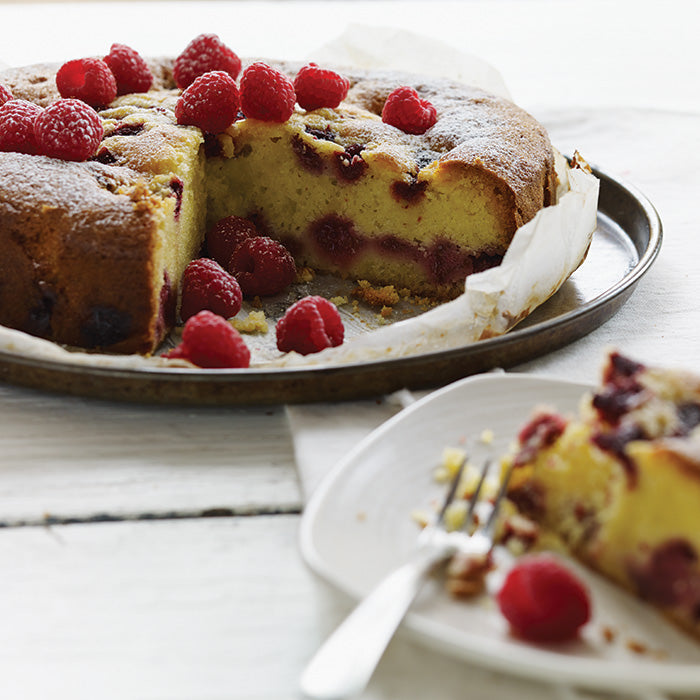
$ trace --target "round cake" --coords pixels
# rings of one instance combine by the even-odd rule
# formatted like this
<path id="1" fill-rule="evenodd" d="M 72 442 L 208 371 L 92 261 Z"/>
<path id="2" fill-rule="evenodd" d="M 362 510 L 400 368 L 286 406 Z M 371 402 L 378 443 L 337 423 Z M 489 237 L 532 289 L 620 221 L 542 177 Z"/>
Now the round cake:
<path id="1" fill-rule="evenodd" d="M 390 72 L 342 71 L 351 84 L 347 97 L 337 108 L 297 109 L 282 124 L 241 117 L 221 134 L 204 134 L 198 127 L 178 125 L 174 110 L 181 93 L 172 77 L 172 59 L 149 60 L 154 79 L 150 92 L 120 96 L 100 112 L 105 134 L 92 160 L 72 163 L 39 155 L 0 152 L 0 324 L 69 345 L 125 353 L 152 353 L 177 319 L 178 292 L 184 268 L 201 251 L 207 228 L 230 214 L 254 220 L 259 230 L 287 245 L 299 265 L 443 299 L 462 293 L 466 275 L 500 263 L 517 228 L 555 200 L 554 154 L 545 130 L 528 114 L 510 102 L 462 84 Z M 415 136 L 382 121 L 381 113 L 388 94 L 401 85 L 411 86 L 437 109 L 437 122 L 424 133 Z M 0 84 L 10 88 L 14 97 L 46 106 L 60 96 L 54 81 L 58 65 L 37 65 L 0 73 Z M 268 62 L 293 78 L 301 65 Z"/>

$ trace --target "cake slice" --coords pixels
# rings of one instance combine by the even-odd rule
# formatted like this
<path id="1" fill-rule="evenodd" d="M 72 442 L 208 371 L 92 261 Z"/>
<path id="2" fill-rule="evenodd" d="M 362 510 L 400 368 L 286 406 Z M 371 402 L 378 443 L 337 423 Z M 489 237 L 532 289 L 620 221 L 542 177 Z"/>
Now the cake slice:
<path id="1" fill-rule="evenodd" d="M 582 400 L 579 417 L 567 417 L 551 411 L 539 411 L 520 432 L 508 494 L 521 513 L 536 521 L 546 531 L 557 534 L 576 557 L 658 608 L 690 632 L 700 637 L 700 378 L 683 372 L 649 368 L 614 352 L 607 357 L 600 387 Z"/>

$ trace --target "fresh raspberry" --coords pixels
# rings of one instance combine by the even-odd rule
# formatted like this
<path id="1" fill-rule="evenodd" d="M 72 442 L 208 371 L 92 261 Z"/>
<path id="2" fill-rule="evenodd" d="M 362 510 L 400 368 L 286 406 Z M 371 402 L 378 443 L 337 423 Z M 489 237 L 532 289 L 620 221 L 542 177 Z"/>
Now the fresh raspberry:
<path id="1" fill-rule="evenodd" d="M 39 152 L 50 157 L 73 161 L 84 161 L 94 154 L 104 134 L 102 122 L 95 110 L 84 102 L 76 99 L 60 99 L 48 106 L 37 116 L 34 127 Z"/>
<path id="2" fill-rule="evenodd" d="M 334 347 L 342 344 L 344 337 L 344 327 L 336 306 L 331 302 L 320 296 L 308 296 L 298 301 L 291 306 L 276 326 L 277 347 L 282 352 L 295 351 L 303 355 L 314 353 L 329 347 Z"/>
<path id="3" fill-rule="evenodd" d="M 200 258 L 189 263 L 184 271 L 180 317 L 185 321 L 205 308 L 225 318 L 229 318 L 236 315 L 240 310 L 242 303 L 242 293 L 238 282 L 215 261 L 207 258 Z"/>
<path id="4" fill-rule="evenodd" d="M 581 628 L 590 618 L 590 601 L 588 591 L 582 583 L 552 555 L 536 554 L 522 557 L 508 574 L 496 598 L 501 611 L 517 635 L 528 640 L 538 642 L 558 642 L 573 639 Z"/>
<path id="5" fill-rule="evenodd" d="M 62 97 L 79 99 L 96 108 L 105 106 L 114 100 L 117 94 L 117 83 L 111 70 L 105 61 L 95 58 L 84 58 L 69 61 L 61 66 L 56 75 L 56 84 Z"/>
<path id="6" fill-rule="evenodd" d="M 173 75 L 177 86 L 182 89 L 186 88 L 199 76 L 211 71 L 223 71 L 227 73 L 235 80 L 240 72 L 241 68 L 241 62 L 238 56 L 220 40 L 216 34 L 201 34 L 191 41 L 174 62 Z"/>
<path id="7" fill-rule="evenodd" d="M 236 120 L 240 107 L 240 98 L 238 89 L 233 78 L 227 73 L 223 71 L 212 71 L 197 77 L 191 85 L 184 90 L 175 107 L 175 116 L 179 124 L 192 125 L 196 126 L 208 133 L 221 133 Z"/>
<path id="8" fill-rule="evenodd" d="M 6 102 L 14 98 L 10 89 L 0 84 L 0 107 Z"/>
<path id="9" fill-rule="evenodd" d="M 297 102 L 304 110 L 312 110 L 323 107 L 336 108 L 347 95 L 350 85 L 348 79 L 331 70 L 321 69 L 314 63 L 310 63 L 299 71 L 294 81 Z"/>
<path id="10" fill-rule="evenodd" d="M 162 358 L 163 357 L 170 359 L 187 359 L 184 351 L 184 347 L 182 343 L 181 343 L 173 348 L 162 354 Z"/>
<path id="11" fill-rule="evenodd" d="M 35 154 L 39 152 L 34 132 L 34 124 L 38 115 L 42 112 L 42 108 L 28 101 L 12 99 L 0 106 L 0 151 Z"/>
<path id="12" fill-rule="evenodd" d="M 238 331 L 227 321 L 220 316 L 208 310 L 203 310 L 186 321 L 183 331 L 182 343 L 165 356 L 172 358 L 176 357 L 185 359 L 202 368 L 247 368 L 250 363 L 250 352 Z"/>
<path id="13" fill-rule="evenodd" d="M 259 236 L 244 240 L 236 248 L 229 262 L 227 269 L 234 274 L 246 296 L 269 296 L 280 292 L 293 282 L 296 276 L 296 267 L 293 258 L 287 249 L 280 243 L 264 236 Z"/>
<path id="14" fill-rule="evenodd" d="M 219 220 L 207 234 L 206 239 L 208 255 L 224 267 L 228 267 L 232 256 L 238 245 L 248 238 L 257 237 L 258 232 L 254 224 L 247 219 L 236 216 L 230 216 Z"/>
<path id="15" fill-rule="evenodd" d="M 246 117 L 273 122 L 285 122 L 293 114 L 296 97 L 293 84 L 287 76 L 262 62 L 256 62 L 249 66 L 244 72 L 240 82 L 241 100 L 241 106 L 243 113 Z"/>
<path id="16" fill-rule="evenodd" d="M 396 89 L 388 96 L 382 111 L 382 120 L 386 123 L 396 127 L 409 134 L 423 134 L 436 123 L 437 119 L 436 109 L 429 101 L 421 99 L 414 88 L 403 86 Z"/>
<path id="17" fill-rule="evenodd" d="M 110 46 L 110 53 L 103 59 L 114 75 L 116 82 L 118 95 L 148 92 L 153 82 L 153 75 L 146 62 L 137 51 L 123 44 L 115 43 Z"/>

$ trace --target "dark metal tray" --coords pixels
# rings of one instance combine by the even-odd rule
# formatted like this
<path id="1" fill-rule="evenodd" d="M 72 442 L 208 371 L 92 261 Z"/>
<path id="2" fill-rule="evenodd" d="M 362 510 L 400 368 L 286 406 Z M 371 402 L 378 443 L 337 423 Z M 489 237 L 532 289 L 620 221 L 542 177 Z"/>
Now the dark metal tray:
<path id="1" fill-rule="evenodd" d="M 214 370 L 175 368 L 122 369 L 74 365 L 0 351 L 0 381 L 56 392 L 97 398 L 145 403 L 245 405 L 347 400 L 384 394 L 403 388 L 419 389 L 433 387 L 497 367 L 510 367 L 557 349 L 591 332 L 615 314 L 628 298 L 659 252 L 662 239 L 661 221 L 653 205 L 637 189 L 594 168 L 600 183 L 598 225 L 587 259 L 558 292 L 514 330 L 505 335 L 457 348 L 412 356 L 340 365 L 274 369 Z"/>

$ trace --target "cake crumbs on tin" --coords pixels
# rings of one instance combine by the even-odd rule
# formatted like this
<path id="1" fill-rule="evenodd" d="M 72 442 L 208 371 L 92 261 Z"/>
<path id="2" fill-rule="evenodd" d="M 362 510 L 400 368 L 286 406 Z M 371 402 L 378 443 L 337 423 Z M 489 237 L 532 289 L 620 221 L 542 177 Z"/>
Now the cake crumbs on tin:
<path id="1" fill-rule="evenodd" d="M 297 269 L 296 281 L 299 283 L 306 283 L 311 282 L 315 278 L 316 274 L 312 268 L 308 267 L 302 267 Z"/>
<path id="2" fill-rule="evenodd" d="M 381 287 L 374 287 L 366 280 L 358 280 L 357 287 L 353 289 L 352 296 L 360 299 L 371 306 L 392 307 L 399 302 L 400 298 L 398 293 L 393 285 L 388 285 Z"/>
<path id="3" fill-rule="evenodd" d="M 269 328 L 263 309 L 256 311 L 250 311 L 248 315 L 245 319 L 232 318 L 229 323 L 240 332 L 252 334 L 257 333 L 264 334 L 268 332 Z"/>

